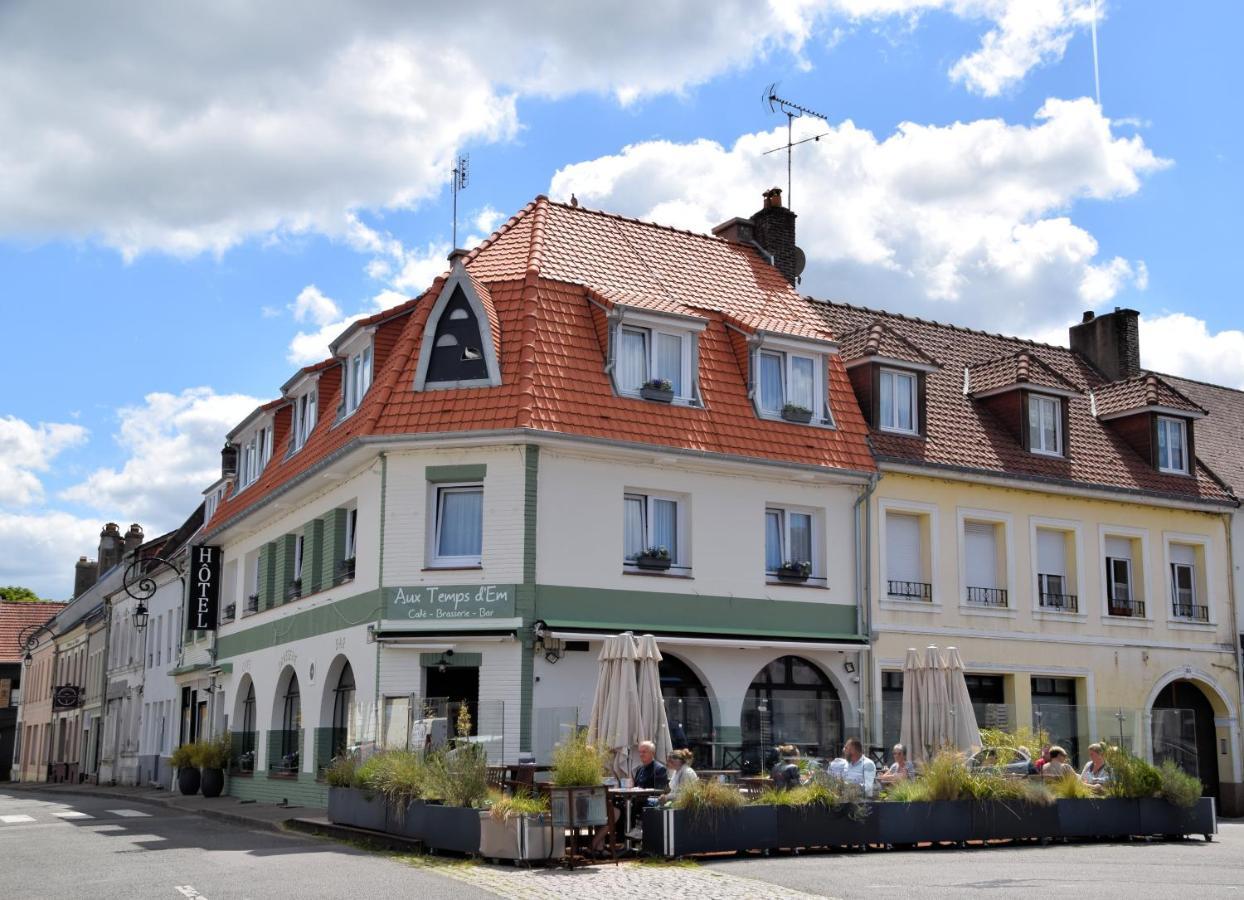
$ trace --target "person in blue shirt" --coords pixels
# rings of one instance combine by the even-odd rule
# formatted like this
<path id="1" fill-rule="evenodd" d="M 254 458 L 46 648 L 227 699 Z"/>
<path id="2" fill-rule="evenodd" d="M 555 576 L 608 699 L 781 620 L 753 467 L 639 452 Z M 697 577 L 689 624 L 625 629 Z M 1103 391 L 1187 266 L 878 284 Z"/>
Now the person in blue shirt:
<path id="1" fill-rule="evenodd" d="M 658 790 L 666 789 L 668 782 L 667 768 L 656 759 L 656 747 L 652 741 L 642 741 L 636 747 L 641 764 L 633 772 L 634 787 Z"/>

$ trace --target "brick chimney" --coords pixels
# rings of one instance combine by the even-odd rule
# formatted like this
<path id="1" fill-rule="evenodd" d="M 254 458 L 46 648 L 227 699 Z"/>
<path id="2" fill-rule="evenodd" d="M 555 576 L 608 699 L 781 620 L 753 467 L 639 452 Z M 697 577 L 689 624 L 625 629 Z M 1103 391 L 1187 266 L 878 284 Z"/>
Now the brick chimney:
<path id="1" fill-rule="evenodd" d="M 143 542 L 144 534 L 143 530 L 139 524 L 132 523 L 124 539 L 124 552 L 127 556 L 137 549 Z"/>
<path id="2" fill-rule="evenodd" d="M 1069 334 L 1071 349 L 1086 358 L 1111 381 L 1127 379 L 1141 373 L 1139 346 L 1138 324 L 1139 312 L 1131 309 L 1117 308 L 1112 312 L 1096 317 L 1092 311 L 1085 311 L 1082 322 L 1070 327 Z"/>
<path id="3" fill-rule="evenodd" d="M 763 192 L 763 207 L 751 217 L 755 241 L 773 257 L 773 264 L 793 286 L 799 273 L 798 251 L 795 242 L 795 214 L 782 205 L 782 191 L 775 187 Z"/>
<path id="4" fill-rule="evenodd" d="M 97 582 L 98 570 L 97 562 L 81 555 L 75 566 L 74 589 L 73 594 L 75 598 L 93 586 Z"/>
<path id="5" fill-rule="evenodd" d="M 236 478 L 238 469 L 238 448 L 230 442 L 226 442 L 221 451 L 221 478 Z"/>
<path id="6" fill-rule="evenodd" d="M 120 532 L 117 523 L 108 522 L 101 531 L 98 552 L 97 572 L 99 577 L 121 561 L 124 549 L 124 540 Z"/>

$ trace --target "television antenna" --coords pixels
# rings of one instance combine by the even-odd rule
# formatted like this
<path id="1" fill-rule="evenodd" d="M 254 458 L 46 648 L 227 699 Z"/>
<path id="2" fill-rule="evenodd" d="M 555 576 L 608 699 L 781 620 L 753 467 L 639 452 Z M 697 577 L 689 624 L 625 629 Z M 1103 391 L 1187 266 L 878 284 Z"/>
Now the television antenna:
<path id="1" fill-rule="evenodd" d="M 787 155 L 788 184 L 786 196 L 786 207 L 793 210 L 792 193 L 792 147 L 808 142 L 819 141 L 820 137 L 828 135 L 828 131 L 802 139 L 797 142 L 793 141 L 793 119 L 808 116 L 819 119 L 828 125 L 829 121 L 826 116 L 816 111 L 778 96 L 776 93 L 777 83 L 772 83 L 766 88 L 762 102 L 766 102 L 770 111 L 786 115 L 788 120 L 788 139 L 785 145 L 765 151 L 763 155 L 785 150 Z"/>
<path id="2" fill-rule="evenodd" d="M 469 154 L 463 154 L 457 157 L 456 164 L 452 171 L 451 191 L 453 198 L 453 248 L 457 249 L 458 199 L 458 194 L 468 186 L 469 178 Z"/>

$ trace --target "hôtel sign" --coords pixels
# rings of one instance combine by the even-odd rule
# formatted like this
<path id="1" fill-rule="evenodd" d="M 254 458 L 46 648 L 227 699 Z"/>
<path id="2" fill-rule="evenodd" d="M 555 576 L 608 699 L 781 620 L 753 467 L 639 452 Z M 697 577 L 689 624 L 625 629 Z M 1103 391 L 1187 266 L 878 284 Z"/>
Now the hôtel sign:
<path id="1" fill-rule="evenodd" d="M 208 545 L 193 545 L 190 551 L 190 604 L 187 620 L 187 631 L 205 630 L 215 631 L 217 627 L 220 590 L 220 547 Z"/>
<path id="2" fill-rule="evenodd" d="M 386 588 L 385 593 L 385 618 L 390 619 L 456 621 L 511 618 L 515 615 L 515 585 L 472 585 L 446 585 Z"/>

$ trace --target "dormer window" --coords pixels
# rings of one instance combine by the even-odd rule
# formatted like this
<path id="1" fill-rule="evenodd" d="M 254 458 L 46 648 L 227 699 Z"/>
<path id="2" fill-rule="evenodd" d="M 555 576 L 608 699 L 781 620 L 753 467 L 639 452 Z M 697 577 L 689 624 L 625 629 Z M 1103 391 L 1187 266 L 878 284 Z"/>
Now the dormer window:
<path id="1" fill-rule="evenodd" d="M 692 335 L 671 330 L 624 325 L 618 331 L 616 382 L 619 393 L 637 396 L 645 385 L 655 381 L 668 382 L 675 400 L 691 401 L 692 397 Z"/>
<path id="2" fill-rule="evenodd" d="M 372 346 L 369 339 L 366 344 L 347 356 L 344 377 L 345 414 L 349 415 L 359 407 L 371 383 L 372 377 Z"/>
<path id="3" fill-rule="evenodd" d="M 1063 455 L 1063 427 L 1062 402 L 1059 398 L 1038 394 L 1028 394 L 1028 430 L 1029 450 L 1037 454 L 1057 456 Z"/>
<path id="4" fill-rule="evenodd" d="M 259 477 L 272 454 L 273 429 L 270 424 L 256 430 L 242 443 L 239 461 L 239 489 L 244 488 L 255 482 Z"/>
<path id="5" fill-rule="evenodd" d="M 752 339 L 759 344 L 753 354 L 753 396 L 758 414 L 765 418 L 778 418 L 800 423 L 831 424 L 827 399 L 825 354 L 804 346 L 803 342 L 765 334 Z"/>
<path id="6" fill-rule="evenodd" d="M 470 278 L 465 269 L 465 251 L 456 250 L 450 256 L 452 269 L 428 315 L 424 325 L 414 383 L 415 391 L 492 387 L 502 384 L 498 354 L 498 321 L 487 286 Z"/>
<path id="7" fill-rule="evenodd" d="M 908 434 L 919 434 L 918 399 L 918 375 L 913 372 L 906 372 L 894 369 L 882 368 L 879 375 L 879 397 L 878 426 L 880 430 Z"/>
<path id="8" fill-rule="evenodd" d="M 1165 473 L 1188 474 L 1188 462 L 1186 424 L 1183 420 L 1157 415 L 1156 422 L 1158 457 L 1157 461 L 1159 470 Z"/>
<path id="9" fill-rule="evenodd" d="M 315 425 L 317 417 L 317 389 L 314 387 L 300 395 L 294 400 L 293 421 L 291 450 L 296 451 L 305 445 Z"/>

